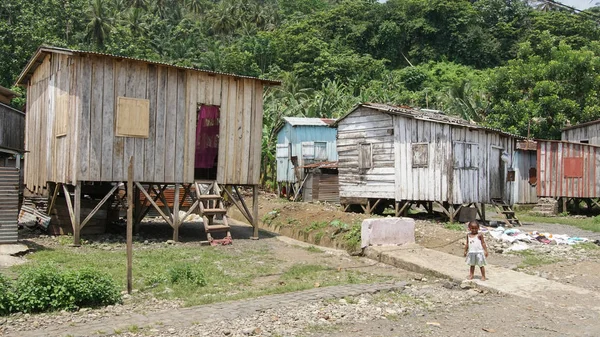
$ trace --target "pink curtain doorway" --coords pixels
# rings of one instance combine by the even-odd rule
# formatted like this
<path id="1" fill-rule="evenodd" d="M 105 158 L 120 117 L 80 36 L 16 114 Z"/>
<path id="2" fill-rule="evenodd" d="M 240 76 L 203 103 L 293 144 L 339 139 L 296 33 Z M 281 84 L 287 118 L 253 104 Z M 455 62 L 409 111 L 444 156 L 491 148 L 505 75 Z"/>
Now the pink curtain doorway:
<path id="1" fill-rule="evenodd" d="M 216 179 L 216 173 L 218 157 L 219 129 L 219 120 L 220 112 L 218 106 L 202 105 L 198 110 L 197 126 L 196 133 L 195 168 L 195 179 Z"/>

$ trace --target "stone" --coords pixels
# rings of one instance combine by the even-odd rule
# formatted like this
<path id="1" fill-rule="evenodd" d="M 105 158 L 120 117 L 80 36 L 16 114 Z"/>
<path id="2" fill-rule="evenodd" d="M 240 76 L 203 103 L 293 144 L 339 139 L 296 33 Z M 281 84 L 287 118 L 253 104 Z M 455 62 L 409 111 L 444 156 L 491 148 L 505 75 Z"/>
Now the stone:
<path id="1" fill-rule="evenodd" d="M 466 280 L 462 282 L 461 281 L 460 287 L 461 289 L 466 290 L 473 288 L 473 285 L 471 281 L 467 280 Z"/>
<path id="2" fill-rule="evenodd" d="M 392 218 L 365 219 L 362 223 L 361 228 L 361 248 L 364 248 L 370 245 L 399 245 L 411 243 L 415 243 L 415 221 L 411 218 L 397 218 Z"/>

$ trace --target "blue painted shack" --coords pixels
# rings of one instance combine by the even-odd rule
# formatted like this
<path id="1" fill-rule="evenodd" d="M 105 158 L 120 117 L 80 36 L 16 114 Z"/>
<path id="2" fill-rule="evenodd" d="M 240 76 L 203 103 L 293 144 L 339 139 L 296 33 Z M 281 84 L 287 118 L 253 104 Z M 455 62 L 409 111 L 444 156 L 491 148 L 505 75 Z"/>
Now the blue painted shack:
<path id="1" fill-rule="evenodd" d="M 305 175 L 302 167 L 308 164 L 331 161 L 337 161 L 336 139 L 337 131 L 338 130 L 329 126 L 336 121 L 334 119 L 316 118 L 284 117 L 282 122 L 276 130 L 277 136 L 277 147 L 276 151 L 277 169 L 277 184 L 280 195 L 293 196 L 298 189 L 300 189 Z"/>

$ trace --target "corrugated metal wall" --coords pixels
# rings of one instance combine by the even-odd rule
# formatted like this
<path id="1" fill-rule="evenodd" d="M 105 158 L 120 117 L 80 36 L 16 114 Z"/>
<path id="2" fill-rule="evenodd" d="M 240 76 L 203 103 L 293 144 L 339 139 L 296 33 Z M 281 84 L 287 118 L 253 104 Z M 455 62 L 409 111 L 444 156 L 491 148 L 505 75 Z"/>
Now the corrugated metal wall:
<path id="1" fill-rule="evenodd" d="M 600 172 L 596 171 L 600 164 L 600 147 L 592 145 L 555 141 L 538 141 L 537 154 L 538 179 L 537 192 L 537 197 L 564 197 L 587 198 L 596 198 L 600 197 Z"/>
<path id="2" fill-rule="evenodd" d="M 18 212 L 19 188 L 19 170 L 15 168 L 5 167 L 0 167 L 0 243 L 15 243 L 18 239 L 18 230 L 17 226 Z"/>
<path id="3" fill-rule="evenodd" d="M 291 144 L 291 153 L 288 152 L 287 157 L 277 157 L 277 182 L 296 182 L 296 178 L 291 158 L 295 155 L 298 159 L 298 166 L 303 166 L 314 162 L 333 161 L 339 160 L 336 147 L 336 141 L 337 129 L 325 126 L 292 126 L 286 122 L 284 126 L 278 133 L 277 138 L 278 147 L 282 148 L 281 154 L 286 146 L 290 148 L 289 144 Z M 315 143 L 325 143 L 325 148 L 326 158 L 315 158 L 310 156 L 309 152 L 313 154 L 319 152 Z M 301 180 L 304 172 L 300 172 Z"/>

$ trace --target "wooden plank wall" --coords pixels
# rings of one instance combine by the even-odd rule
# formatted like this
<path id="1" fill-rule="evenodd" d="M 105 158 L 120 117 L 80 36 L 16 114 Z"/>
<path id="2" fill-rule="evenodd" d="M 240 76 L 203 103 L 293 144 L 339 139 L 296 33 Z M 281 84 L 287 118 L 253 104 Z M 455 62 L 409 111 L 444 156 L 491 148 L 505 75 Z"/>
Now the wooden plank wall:
<path id="1" fill-rule="evenodd" d="M 262 101 L 263 85 L 261 81 L 252 79 L 241 79 L 225 75 L 218 75 L 149 64 L 145 62 L 91 55 L 79 56 L 53 54 L 47 56 L 34 73 L 28 85 L 25 145 L 29 152 L 25 156 L 25 184 L 32 191 L 43 194 L 47 181 L 70 183 L 78 181 L 102 181 L 109 182 L 126 180 L 126 169 L 130 156 L 134 156 L 134 180 L 146 182 L 189 183 L 194 181 L 195 134 L 198 104 L 219 105 L 221 113 L 218 171 L 218 182 L 224 184 L 252 185 L 259 183 L 263 108 Z M 119 96 L 149 99 L 149 138 L 115 137 L 114 126 L 117 100 Z M 56 137 L 54 122 L 57 107 L 66 104 L 56 104 L 60 95 L 67 95 L 68 123 L 66 136 Z"/>
<path id="2" fill-rule="evenodd" d="M 536 151 L 515 150 L 515 181 L 513 190 L 514 194 L 513 199 L 516 204 L 533 204 L 537 203 L 536 185 L 531 185 L 529 182 L 529 170 L 532 168 L 536 168 L 536 177 L 537 175 L 537 155 Z"/>
<path id="3" fill-rule="evenodd" d="M 24 150 L 25 123 L 25 114 L 22 112 L 0 103 L 0 146 L 16 150 Z"/>
<path id="4" fill-rule="evenodd" d="M 510 154 L 514 152 L 512 138 L 484 130 L 414 119 L 397 115 L 393 116 L 366 108 L 359 108 L 338 124 L 338 145 L 340 198 L 381 198 L 401 200 L 446 201 L 457 204 L 475 202 L 490 202 L 490 154 L 505 150 Z M 358 147 L 360 143 L 373 143 L 373 168 L 363 171 L 358 168 Z M 427 165 L 413 167 L 413 147 L 414 143 L 427 145 L 428 152 Z M 507 167 L 511 164 L 501 165 L 497 162 L 495 177 L 505 177 Z M 453 149 L 458 144 L 469 145 L 473 150 L 461 155 Z M 454 167 L 454 160 L 470 163 L 465 167 Z M 505 182 L 501 188 L 507 197 L 509 185 Z"/>
<path id="5" fill-rule="evenodd" d="M 394 198 L 395 181 L 394 156 L 394 128 L 392 116 L 367 108 L 359 108 L 349 116 L 341 121 L 338 126 L 338 138 L 337 142 L 340 197 L 345 198 Z M 372 143 L 373 168 L 361 171 L 358 167 L 358 147 L 360 143 Z"/>
<path id="6" fill-rule="evenodd" d="M 548 141 L 538 141 L 537 156 L 538 176 L 537 193 L 538 197 L 565 197 L 588 198 L 596 198 L 600 197 L 600 172 L 596 172 L 600 166 L 600 150 L 597 146 L 564 142 Z M 565 158 L 581 158 L 583 166 L 583 173 L 581 177 L 565 177 Z"/>
<path id="7" fill-rule="evenodd" d="M 589 144 L 596 145 L 600 145 L 600 123 L 588 125 L 562 131 L 561 139 L 564 141 L 577 142 L 584 140 L 589 141 Z"/>

